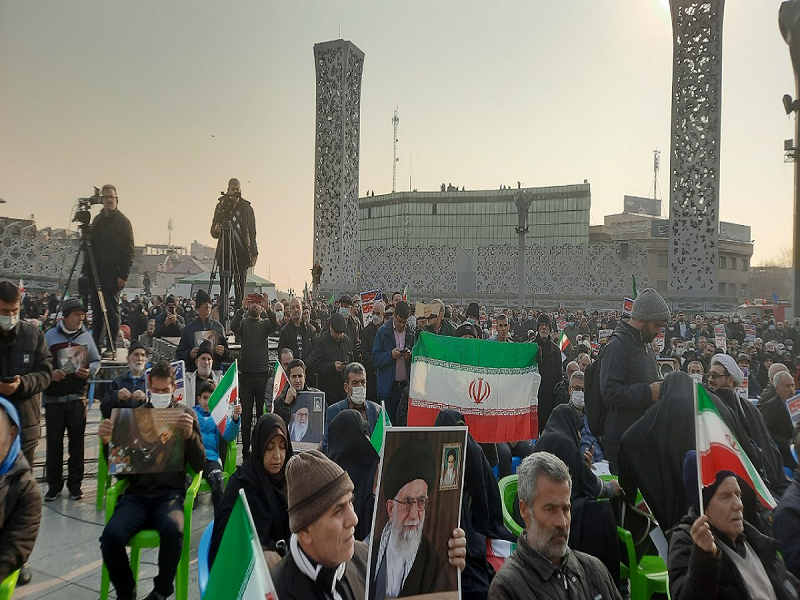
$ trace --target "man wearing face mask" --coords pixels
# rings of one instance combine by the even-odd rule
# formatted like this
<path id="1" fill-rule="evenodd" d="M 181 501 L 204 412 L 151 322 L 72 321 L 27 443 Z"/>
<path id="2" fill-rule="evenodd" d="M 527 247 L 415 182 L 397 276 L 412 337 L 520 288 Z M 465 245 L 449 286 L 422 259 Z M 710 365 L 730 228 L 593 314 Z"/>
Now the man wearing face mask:
<path id="1" fill-rule="evenodd" d="M 782 342 L 782 336 L 778 331 L 774 320 L 770 320 L 767 328 L 764 332 L 762 336 L 763 341 L 765 345 L 769 342 Z"/>
<path id="2" fill-rule="evenodd" d="M 82 327 L 86 312 L 80 299 L 76 297 L 64 301 L 61 308 L 63 319 L 45 334 L 45 341 L 53 358 L 53 370 L 51 383 L 43 394 L 47 431 L 46 458 L 46 467 L 48 490 L 45 496 L 45 502 L 55 501 L 61 494 L 63 486 L 63 439 L 65 430 L 69 440 L 68 449 L 69 453 L 67 485 L 72 500 L 79 500 L 83 497 L 81 486 L 84 473 L 84 436 L 88 406 L 87 399 L 88 379 L 94 376 L 100 366 L 100 357 L 91 334 Z M 89 364 L 81 364 L 76 369 L 71 361 L 62 361 L 68 349 L 74 346 L 86 346 Z"/>
<path id="3" fill-rule="evenodd" d="M 109 390 L 101 402 L 100 410 L 103 418 L 110 418 L 113 408 L 137 408 L 147 402 L 146 394 L 145 371 L 147 360 L 146 347 L 140 342 L 134 341 L 128 349 L 128 355 L 127 360 L 129 368 L 128 372 L 114 379 Z"/>
<path id="4" fill-rule="evenodd" d="M 361 333 L 362 349 L 372 348 L 376 336 L 379 329 L 384 324 L 384 314 L 385 310 L 383 301 L 376 301 L 373 305 L 369 323 L 364 328 Z M 367 398 L 374 401 L 377 397 L 377 377 L 376 370 L 372 363 L 371 351 L 367 352 L 362 352 L 362 363 L 366 369 L 367 379 L 367 385 L 366 390 Z"/>
<path id="5" fill-rule="evenodd" d="M 328 433 L 330 424 L 341 411 L 348 409 L 358 410 L 365 422 L 369 422 L 369 433 L 371 434 L 377 423 L 381 409 L 380 405 L 366 399 L 367 372 L 364 366 L 357 362 L 352 362 L 344 368 L 344 389 L 347 394 L 346 398 L 328 407 L 326 411 L 322 444 L 322 452 L 328 454 Z"/>
<path id="6" fill-rule="evenodd" d="M 127 475 L 129 485 L 117 504 L 112 516 L 106 524 L 100 539 L 102 557 L 119 600 L 130 600 L 136 597 L 136 585 L 125 548 L 132 536 L 146 527 L 156 529 L 159 535 L 158 573 L 154 579 L 154 589 L 144 600 L 165 600 L 174 592 L 173 583 L 182 551 L 184 522 L 183 513 L 186 486 L 185 467 L 189 464 L 195 472 L 202 472 L 205 465 L 205 452 L 198 421 L 192 408 L 182 407 L 183 412 L 177 416 L 176 425 L 185 438 L 183 454 L 184 470 L 179 471 Z M 168 361 L 160 361 L 154 365 L 149 375 L 148 388 L 150 394 L 149 401 L 142 407 L 135 410 L 173 407 L 173 393 L 175 389 L 175 373 Z M 114 426 L 113 420 L 105 419 L 98 426 L 98 435 L 105 445 L 110 442 Z"/>
<path id="7" fill-rule="evenodd" d="M 308 363 L 313 351 L 316 336 L 309 322 L 303 321 L 303 307 L 299 298 L 292 298 L 288 304 L 290 321 L 280 331 L 278 346 L 279 353 L 285 349 L 291 350 L 292 356 Z M 316 385 L 316 373 L 309 367 L 306 377 L 311 385 Z"/>
<path id="8" fill-rule="evenodd" d="M 735 312 L 730 322 L 726 323 L 726 337 L 730 339 L 736 339 L 739 345 L 744 344 L 744 335 L 745 337 L 744 327 L 739 314 Z"/>
<path id="9" fill-rule="evenodd" d="M 40 436 L 41 402 L 40 394 L 45 390 L 51 381 L 53 366 L 50 352 L 45 342 L 43 333 L 35 326 L 20 320 L 20 292 L 15 284 L 8 282 L 0 282 L 0 394 L 10 400 L 19 413 L 22 450 L 29 465 L 33 466 L 35 450 Z"/>
<path id="10" fill-rule="evenodd" d="M 242 312 L 237 312 L 231 325 L 241 341 L 241 351 L 238 365 L 240 386 L 239 390 L 242 407 L 242 416 L 243 432 L 247 431 L 248 446 L 243 449 L 243 456 L 249 453 L 249 438 L 254 406 L 256 410 L 256 419 L 263 414 L 267 383 L 273 367 L 268 355 L 268 337 L 280 329 L 275 314 L 271 308 L 267 295 L 251 294 L 246 297 L 244 308 L 247 318 L 242 318 Z"/>

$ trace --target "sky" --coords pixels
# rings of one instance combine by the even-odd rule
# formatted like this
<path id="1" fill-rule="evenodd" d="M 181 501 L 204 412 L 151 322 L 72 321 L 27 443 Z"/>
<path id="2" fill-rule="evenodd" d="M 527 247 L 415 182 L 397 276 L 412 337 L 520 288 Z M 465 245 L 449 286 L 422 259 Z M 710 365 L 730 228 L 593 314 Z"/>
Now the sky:
<path id="1" fill-rule="evenodd" d="M 216 200 L 230 177 L 238 177 L 257 217 L 259 256 L 256 273 L 274 281 L 280 289 L 302 289 L 312 267 L 315 94 L 313 44 L 341 38 L 353 41 L 365 54 L 361 99 L 360 192 L 390 193 L 392 181 L 392 115 L 399 109 L 397 189 L 438 190 L 442 182 L 473 189 L 497 189 L 501 185 L 546 186 L 590 182 L 592 195 L 591 224 L 602 224 L 604 215 L 621 212 L 624 194 L 647 196 L 651 193 L 653 149 L 663 151 L 659 187 L 668 194 L 672 43 L 668 0 L 400 1 L 351 0 L 235 1 L 0 0 L 0 192 L 2 216 L 36 219 L 38 227 L 67 227 L 75 200 L 107 182 L 117 185 L 121 209 L 132 222 L 136 244 L 168 242 L 167 220 L 173 219 L 172 243 L 189 246 L 193 240 L 212 245 L 209 229 Z M 795 92 L 791 61 L 776 22 L 780 0 L 729 0 L 724 17 L 720 219 L 752 226 L 755 264 L 779 256 L 781 248 L 791 247 L 793 166 L 783 162 L 783 140 L 793 137 L 793 122 L 783 111 L 782 95 Z"/>

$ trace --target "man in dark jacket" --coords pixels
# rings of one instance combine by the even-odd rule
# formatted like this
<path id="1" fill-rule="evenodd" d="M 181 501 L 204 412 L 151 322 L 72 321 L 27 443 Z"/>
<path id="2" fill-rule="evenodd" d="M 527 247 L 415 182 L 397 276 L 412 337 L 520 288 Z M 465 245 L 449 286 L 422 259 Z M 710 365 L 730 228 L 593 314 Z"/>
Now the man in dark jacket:
<path id="1" fill-rule="evenodd" d="M 781 544 L 781 550 L 787 569 L 796 577 L 800 578 L 800 470 L 795 469 L 794 476 L 788 488 L 784 493 L 774 513 L 773 534 Z M 800 448 L 800 428 L 795 433 L 793 441 L 796 448 Z"/>
<path id="2" fill-rule="evenodd" d="M 342 373 L 347 364 L 353 361 L 353 347 L 346 333 L 346 322 L 342 315 L 337 313 L 332 316 L 329 322 L 329 330 L 321 334 L 315 342 L 310 362 L 318 377 L 318 388 L 326 394 L 326 404 L 330 406 L 346 397 L 343 385 Z"/>
<path id="3" fill-rule="evenodd" d="M 120 291 L 125 287 L 134 257 L 134 244 L 132 228 L 130 222 L 118 208 L 118 198 L 115 186 L 108 184 L 102 187 L 103 210 L 93 220 L 90 236 L 94 260 L 97 270 L 98 282 L 93 282 L 93 274 L 88 261 L 84 261 L 84 275 L 91 283 L 91 303 L 93 314 L 92 331 L 97 348 L 102 351 L 106 340 L 109 340 L 108 349 L 116 342 L 120 324 Z M 105 332 L 105 325 L 97 290 L 98 284 L 103 292 L 110 330 Z"/>
<path id="4" fill-rule="evenodd" d="M 100 539 L 102 555 L 119 600 L 135 599 L 135 582 L 128 560 L 126 546 L 132 536 L 147 527 L 157 529 L 160 537 L 159 560 L 159 571 L 154 580 L 154 590 L 144 600 L 162 600 L 173 594 L 173 583 L 180 558 L 183 541 L 184 509 L 186 483 L 184 471 L 127 475 L 130 483 L 124 495 L 119 499 L 113 515 L 106 525 Z M 205 462 L 205 452 L 198 422 L 193 410 L 185 406 L 176 423 L 185 438 L 183 464 L 190 465 L 195 472 L 202 472 Z M 175 384 L 174 371 L 167 361 L 159 361 L 150 372 L 148 385 L 150 400 L 145 406 L 134 410 L 152 410 L 156 395 L 166 397 L 171 406 Z M 110 442 L 114 424 L 111 419 L 105 419 L 98 426 L 98 435 L 106 445 Z"/>
<path id="5" fill-rule="evenodd" d="M 140 342 L 134 340 L 128 349 L 128 359 L 129 371 L 113 380 L 108 391 L 102 400 L 100 408 L 103 419 L 110 418 L 113 408 L 137 408 L 141 406 L 147 401 L 146 394 L 145 369 L 147 361 L 146 347 Z"/>
<path id="6" fill-rule="evenodd" d="M 28 559 L 33 549 L 39 530 L 41 514 L 42 500 L 38 485 L 30 472 L 30 466 L 21 451 L 19 416 L 13 404 L 0 396 L 0 582 L 15 570 L 21 568 Z"/>
<path id="7" fill-rule="evenodd" d="M 378 382 L 377 389 L 378 403 L 385 402 L 387 414 L 391 422 L 395 422 L 398 408 L 403 389 L 410 380 L 411 355 L 414 343 L 414 336 L 407 324 L 411 311 L 409 305 L 401 300 L 396 303 L 393 317 L 379 329 L 372 347 L 372 364 L 376 367 Z"/>
<path id="8" fill-rule="evenodd" d="M 432 313 L 425 330 L 438 335 L 455 336 L 455 332 L 456 328 L 450 320 L 445 317 L 445 307 L 442 300 L 438 299 L 434 299 L 430 304 L 431 305 Z"/>
<path id="9" fill-rule="evenodd" d="M 234 284 L 234 306 L 240 306 L 243 300 L 247 269 L 255 266 L 258 256 L 258 250 L 256 240 L 256 228 L 254 212 L 251 203 L 241 197 L 241 184 L 237 178 L 229 179 L 227 194 L 221 197 L 215 210 L 211 228 L 211 235 L 216 239 L 220 238 L 224 225 L 230 225 L 232 256 L 226 256 L 223 252 L 224 243 L 218 243 L 216 259 L 221 268 L 220 304 L 219 309 L 220 319 L 224 324 L 228 324 L 228 301 L 231 285 Z M 227 264 L 230 258 L 233 264 Z"/>
<path id="10" fill-rule="evenodd" d="M 793 397 L 796 393 L 794 379 L 791 374 L 785 371 L 780 371 L 773 376 L 773 385 L 778 395 L 759 407 L 761 411 L 765 425 L 772 439 L 777 445 L 782 457 L 784 466 L 793 470 L 797 467 L 797 463 L 792 454 L 790 448 L 794 428 L 791 417 L 787 409 L 786 401 Z"/>
<path id="11" fill-rule="evenodd" d="M 599 559 L 584 553 L 571 550 L 568 545 L 571 521 L 570 503 L 571 479 L 569 469 L 561 459 L 547 452 L 537 452 L 526 458 L 518 470 L 518 488 L 520 513 L 525 523 L 525 529 L 519 537 L 516 550 L 494 577 L 489 590 L 488 600 L 587 599 L 619 599 L 620 595 L 607 569 Z"/>
<path id="12" fill-rule="evenodd" d="M 693 505 L 688 514 L 675 529 L 670 538 L 668 559 L 670 595 L 673 600 L 707 600 L 713 598 L 732 600 L 756 598 L 796 599 L 800 593 L 800 583 L 786 568 L 779 554 L 780 546 L 777 541 L 762 534 L 745 520 L 743 514 L 742 491 L 736 476 L 730 471 L 722 471 L 716 474 L 715 482 L 702 490 L 703 515 L 698 516 L 701 499 L 699 498 L 696 455 L 693 451 L 688 453 L 684 466 L 684 481 L 687 492 L 693 500 Z"/>
<path id="13" fill-rule="evenodd" d="M 651 405 L 658 400 L 660 387 L 658 369 L 651 343 L 669 319 L 670 313 L 668 305 L 656 290 L 648 287 L 639 294 L 634 302 L 630 322 L 620 322 L 604 349 L 600 369 L 600 388 L 602 397 L 608 409 L 604 430 L 604 451 L 612 472 L 617 473 L 617 456 L 621 438 L 625 431 L 644 414 Z"/>
<path id="14" fill-rule="evenodd" d="M 195 359 L 197 355 L 198 348 L 203 341 L 210 340 L 210 332 L 214 332 L 212 345 L 213 349 L 213 370 L 217 371 L 221 369 L 221 363 L 225 359 L 228 348 L 227 337 L 220 322 L 211 318 L 212 304 L 211 298 L 205 290 L 200 289 L 196 294 L 195 301 L 197 312 L 197 317 L 184 327 L 179 345 L 176 351 L 176 360 L 184 360 L 188 372 L 195 369 Z"/>
<path id="15" fill-rule="evenodd" d="M 248 318 L 242 318 L 242 312 L 238 310 L 232 322 L 232 328 L 241 340 L 241 351 L 238 365 L 240 377 L 240 395 L 242 407 L 242 456 L 247 457 L 250 452 L 250 437 L 254 406 L 256 410 L 256 419 L 264 413 L 264 406 L 268 380 L 271 373 L 271 364 L 268 354 L 268 336 L 278 331 L 278 324 L 274 313 L 271 308 L 266 295 L 253 294 L 248 296 L 244 308 Z"/>
<path id="16" fill-rule="evenodd" d="M 377 333 L 384 322 L 385 305 L 383 301 L 376 301 L 373 305 L 369 322 L 361 332 L 363 366 L 365 367 L 367 374 L 367 385 L 366 389 L 367 399 L 371 401 L 377 401 L 377 371 L 372 362 L 372 350 Z"/>
<path id="17" fill-rule="evenodd" d="M 0 394 L 10 400 L 17 410 L 20 418 L 22 452 L 32 468 L 35 450 L 40 436 L 41 404 L 41 394 L 47 387 L 51 380 L 53 367 L 50 353 L 41 331 L 33 325 L 20 321 L 20 290 L 11 282 L 0 282 L 0 379 Z"/>
<path id="18" fill-rule="evenodd" d="M 156 317 L 155 326 L 155 337 L 162 338 L 166 337 L 181 338 L 185 327 L 185 322 L 184 317 L 177 312 L 177 303 L 174 295 L 170 294 L 165 300 L 165 311 Z"/>
<path id="19" fill-rule="evenodd" d="M 302 319 L 303 309 L 300 299 L 292 298 L 289 302 L 289 311 L 290 321 L 280 331 L 278 346 L 279 353 L 286 348 L 290 349 L 293 357 L 308 363 L 312 354 L 316 336 L 310 324 L 306 324 Z M 307 379 L 312 386 L 316 383 L 316 374 L 307 366 Z"/>
<path id="20" fill-rule="evenodd" d="M 555 395 L 555 387 L 563 378 L 561 352 L 557 345 L 551 340 L 552 328 L 550 317 L 543 312 L 537 319 L 537 333 L 535 341 L 539 346 L 539 350 L 537 354 L 537 360 L 541 381 L 538 394 L 538 428 L 540 436 L 544 429 L 550 414 L 558 402 Z"/>

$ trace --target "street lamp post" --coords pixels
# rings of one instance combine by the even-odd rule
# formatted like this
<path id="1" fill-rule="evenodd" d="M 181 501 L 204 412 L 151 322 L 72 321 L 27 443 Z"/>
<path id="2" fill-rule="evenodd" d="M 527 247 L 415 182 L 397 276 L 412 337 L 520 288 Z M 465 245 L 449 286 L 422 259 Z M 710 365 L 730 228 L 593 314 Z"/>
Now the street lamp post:
<path id="1" fill-rule="evenodd" d="M 516 206 L 518 215 L 518 225 L 515 230 L 518 235 L 518 308 L 523 309 L 525 305 L 525 268 L 526 264 L 525 243 L 525 235 L 529 230 L 527 224 L 528 210 L 533 198 L 529 192 L 518 192 L 515 196 L 514 202 Z"/>

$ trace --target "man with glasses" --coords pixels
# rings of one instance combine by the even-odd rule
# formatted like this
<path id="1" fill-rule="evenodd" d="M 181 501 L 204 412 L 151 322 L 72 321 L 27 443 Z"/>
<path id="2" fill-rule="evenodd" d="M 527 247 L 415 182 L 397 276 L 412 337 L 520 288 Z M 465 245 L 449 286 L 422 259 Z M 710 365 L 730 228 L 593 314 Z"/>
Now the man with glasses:
<path id="1" fill-rule="evenodd" d="M 603 352 L 600 369 L 600 386 L 602 398 L 608 408 L 608 412 L 603 433 L 604 452 L 613 473 L 618 472 L 617 457 L 621 438 L 625 431 L 644 414 L 651 405 L 659 399 L 660 386 L 657 363 L 650 344 L 670 319 L 670 310 L 664 299 L 655 289 L 647 288 L 640 293 L 634 302 L 630 322 L 620 321 Z"/>
<path id="2" fill-rule="evenodd" d="M 95 281 L 89 261 L 83 261 L 83 281 L 88 282 L 91 289 L 82 289 L 83 294 L 90 293 L 93 316 L 92 323 L 92 334 L 98 350 L 102 350 L 107 338 L 109 342 L 104 358 L 114 358 L 110 352 L 112 341 L 116 341 L 120 324 L 120 291 L 125 287 L 134 256 L 134 244 L 132 228 L 129 220 L 118 209 L 117 191 L 114 185 L 106 184 L 101 189 L 103 209 L 93 220 L 90 236 L 94 261 L 99 281 Z M 103 292 L 110 331 L 105 331 L 105 324 L 97 290 L 98 285 Z"/>
<path id="3" fill-rule="evenodd" d="M 377 552 L 372 554 L 370 599 L 395 598 L 447 590 L 447 576 L 442 558 L 438 556 L 423 531 L 428 503 L 428 494 L 434 484 L 436 476 L 436 462 L 428 441 L 416 439 L 407 441 L 398 448 L 388 460 L 382 488 L 382 495 L 385 500 L 385 506 L 389 519 L 381 534 Z M 407 577 L 413 570 L 415 577 Z"/>

